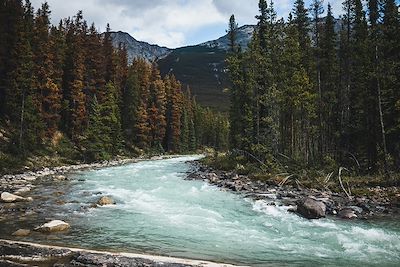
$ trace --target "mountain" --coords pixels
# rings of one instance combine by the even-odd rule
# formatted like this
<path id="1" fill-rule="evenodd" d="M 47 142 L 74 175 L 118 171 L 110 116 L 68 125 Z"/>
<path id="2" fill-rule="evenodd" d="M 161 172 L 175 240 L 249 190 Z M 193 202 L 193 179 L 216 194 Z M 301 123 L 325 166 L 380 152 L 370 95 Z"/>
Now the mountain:
<path id="1" fill-rule="evenodd" d="M 229 96 L 226 89 L 230 87 L 225 63 L 226 53 L 229 48 L 229 40 L 227 34 L 215 40 L 209 41 L 198 45 L 172 49 L 149 44 L 145 42 L 138 41 L 127 33 L 119 31 L 110 33 L 114 44 L 117 48 L 120 43 L 127 45 L 129 62 L 132 62 L 134 58 L 143 58 L 151 62 L 157 62 L 161 71 L 161 75 L 174 74 L 182 83 L 184 88 L 189 86 L 198 103 L 224 112 L 228 110 L 229 104 Z M 255 27 L 254 25 L 244 25 L 238 29 L 237 40 L 242 48 L 246 49 L 252 37 Z"/>
<path id="2" fill-rule="evenodd" d="M 128 59 L 130 63 L 136 58 L 143 58 L 149 61 L 149 62 L 153 62 L 168 55 L 172 50 L 166 47 L 162 47 L 137 40 L 127 33 L 119 31 L 117 32 L 111 32 L 111 37 L 113 41 L 113 44 L 116 48 L 121 43 L 126 45 L 128 53 Z"/>
<path id="3" fill-rule="evenodd" d="M 225 63 L 226 54 L 229 48 L 229 43 L 228 34 L 217 39 L 194 46 L 190 46 L 176 49 L 165 57 L 157 61 L 163 75 L 173 73 L 184 85 L 189 86 L 198 103 L 224 112 L 228 110 L 230 101 L 227 88 L 230 86 Z M 243 49 L 246 49 L 252 38 L 255 29 L 255 25 L 246 25 L 238 28 L 237 41 Z"/>
<path id="4" fill-rule="evenodd" d="M 229 83 L 226 71 L 225 61 L 226 51 L 218 48 L 197 45 L 175 49 L 172 53 L 157 62 L 162 75 L 173 73 L 177 78 L 185 87 L 189 86 L 193 95 L 195 96 L 197 102 L 205 106 L 212 107 L 221 111 L 227 111 L 229 104 L 229 96 L 224 89 L 229 87 Z"/>
<path id="5" fill-rule="evenodd" d="M 243 26 L 238 28 L 237 37 L 237 42 L 243 49 L 247 49 L 248 45 L 250 42 L 252 38 L 254 31 L 256 27 L 255 25 L 245 25 Z M 227 34 L 217 39 L 200 44 L 198 45 L 202 46 L 206 46 L 212 48 L 218 48 L 224 50 L 228 50 L 229 48 L 229 39 Z"/>
<path id="6" fill-rule="evenodd" d="M 171 49 L 138 41 L 126 33 L 120 32 L 116 32 L 111 34 L 116 46 L 121 42 L 127 44 L 130 63 L 134 57 L 141 57 L 146 59 L 151 62 L 156 61 L 159 66 L 162 75 L 173 74 L 181 81 L 184 87 L 189 86 L 198 103 L 224 112 L 229 109 L 229 95 L 227 90 L 230 86 L 225 62 L 226 54 L 229 48 L 229 39 L 227 34 L 217 39 L 202 43 L 198 45 L 179 48 L 175 49 Z M 243 50 L 247 49 L 256 28 L 256 25 L 245 25 L 238 28 L 237 41 Z M 341 19 L 335 19 L 335 31 L 339 33 L 342 23 Z M 325 18 L 321 18 L 321 24 L 325 22 Z"/>

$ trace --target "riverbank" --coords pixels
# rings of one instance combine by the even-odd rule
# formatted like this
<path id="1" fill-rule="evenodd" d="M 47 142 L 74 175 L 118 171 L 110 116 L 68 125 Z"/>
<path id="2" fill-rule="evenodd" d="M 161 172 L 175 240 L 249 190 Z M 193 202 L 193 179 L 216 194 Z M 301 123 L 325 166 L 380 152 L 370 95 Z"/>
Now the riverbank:
<path id="1" fill-rule="evenodd" d="M 17 195 L 22 194 L 26 195 L 34 186 L 32 183 L 37 180 L 41 178 L 47 177 L 51 177 L 57 181 L 68 180 L 66 174 L 79 171 L 90 169 L 99 169 L 103 168 L 116 166 L 120 166 L 145 160 L 158 160 L 170 158 L 174 157 L 178 157 L 180 155 L 164 155 L 166 156 L 138 157 L 136 158 L 120 159 L 87 164 L 88 163 L 81 164 L 77 164 L 67 165 L 52 167 L 43 167 L 38 170 L 32 171 L 22 171 L 22 173 L 8 174 L 0 176 L 0 192 L 9 192 Z"/>
<path id="2" fill-rule="evenodd" d="M 152 266 L 175 267 L 233 267 L 233 265 L 216 263 L 207 261 L 193 260 L 180 258 L 159 256 L 142 254 L 124 253 L 116 253 L 63 247 L 55 246 L 50 246 L 31 243 L 6 240 L 0 240 L 0 265 L 6 267 L 17 267 L 37 265 L 44 267 L 56 266 L 59 267 L 85 266 L 103 266 L 126 267 Z"/>
<path id="3" fill-rule="evenodd" d="M 235 193 L 210 185 L 202 180 L 182 181 L 191 172 L 191 166 L 188 162 L 199 159 L 199 155 L 165 160 L 144 161 L 119 167 L 107 168 L 66 174 L 67 180 L 59 181 L 52 176 L 38 179 L 32 183 L 36 186 L 24 197 L 32 197 L 32 202 L 0 203 L 4 213 L 0 214 L 0 239 L 104 251 L 159 255 L 254 266 L 311 265 L 350 266 L 365 266 L 366 263 L 388 265 L 398 262 L 399 231 L 396 219 L 347 221 L 328 218 L 324 220 L 308 220 L 286 212 L 291 207 L 278 204 L 280 200 L 252 199 L 243 191 Z M 104 197 L 109 197 L 113 200 L 111 205 L 95 205 Z M 44 225 L 52 226 L 55 232 L 48 233 Z M 275 207 L 269 202 L 276 202 Z"/>
<path id="4" fill-rule="evenodd" d="M 310 219 L 315 219 L 327 216 L 332 216 L 344 219 L 372 219 L 381 217 L 400 216 L 400 191 L 398 187 L 374 187 L 366 188 L 367 194 L 357 195 L 348 197 L 345 193 L 301 187 L 300 185 L 280 185 L 270 181 L 264 181 L 253 179 L 246 175 L 239 175 L 234 172 L 216 170 L 198 161 L 192 162 L 192 170 L 186 179 L 193 180 L 202 180 L 224 189 L 243 194 L 246 198 L 250 198 L 256 200 L 265 200 L 269 205 L 276 206 L 290 206 L 289 211 Z"/>

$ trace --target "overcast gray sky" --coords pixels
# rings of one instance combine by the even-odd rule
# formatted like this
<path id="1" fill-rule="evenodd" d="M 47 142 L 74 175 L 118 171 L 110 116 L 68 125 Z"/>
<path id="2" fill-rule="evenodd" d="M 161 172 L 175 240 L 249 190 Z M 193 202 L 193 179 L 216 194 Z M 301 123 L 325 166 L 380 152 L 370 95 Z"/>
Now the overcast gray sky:
<path id="1" fill-rule="evenodd" d="M 254 17 L 258 12 L 258 0 L 47 0 L 52 10 L 52 22 L 57 23 L 62 18 L 75 15 L 78 10 L 82 10 L 85 18 L 89 23 L 94 22 L 99 30 L 103 31 L 107 23 L 110 23 L 112 30 L 117 31 L 121 30 L 129 33 L 136 39 L 173 48 L 187 45 L 191 45 L 214 39 L 224 35 L 230 14 L 235 14 L 237 21 L 240 25 L 256 23 Z M 286 17 L 292 8 L 294 0 L 274 0 L 279 16 Z M 340 12 L 341 0 L 330 0 L 336 14 Z M 31 0 L 35 8 L 39 7 L 44 0 Z M 325 0 L 325 5 L 329 2 Z M 311 1 L 307 0 L 307 4 Z"/>

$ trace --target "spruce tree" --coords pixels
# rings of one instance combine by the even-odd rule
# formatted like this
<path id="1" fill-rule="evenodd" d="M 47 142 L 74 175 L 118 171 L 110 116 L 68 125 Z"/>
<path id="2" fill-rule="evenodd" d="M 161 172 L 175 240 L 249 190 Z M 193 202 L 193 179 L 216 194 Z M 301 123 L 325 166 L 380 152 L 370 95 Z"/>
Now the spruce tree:
<path id="1" fill-rule="evenodd" d="M 100 110 L 101 120 L 103 127 L 102 135 L 103 139 L 102 141 L 108 154 L 112 155 L 116 155 L 120 152 L 122 140 L 121 129 L 121 123 L 120 112 L 118 104 L 118 89 L 112 82 L 108 82 L 102 90 L 104 91 L 102 94 L 104 98 L 102 103 L 100 103 Z"/>
<path id="2" fill-rule="evenodd" d="M 37 96 L 33 90 L 33 83 L 34 79 L 33 74 L 33 55 L 31 45 L 32 39 L 30 39 L 33 22 L 33 12 L 29 2 L 24 8 L 19 1 L 16 1 L 15 26 L 15 42 L 11 48 L 11 58 L 8 67 L 8 73 L 6 79 L 6 112 L 13 126 L 18 129 L 13 136 L 13 144 L 17 147 L 24 153 L 38 147 L 41 143 L 44 130 L 43 123 L 39 115 L 40 113 Z"/>
<path id="3" fill-rule="evenodd" d="M 311 65 L 310 61 L 311 57 L 311 43 L 310 39 L 309 30 L 310 21 L 308 15 L 308 10 L 305 6 L 304 0 L 295 0 L 294 8 L 293 10 L 294 18 L 293 22 L 296 26 L 298 34 L 298 39 L 299 43 L 302 53 L 302 61 L 309 74 L 311 74 Z"/>
<path id="4" fill-rule="evenodd" d="M 384 134 L 386 135 L 388 152 L 393 156 L 394 162 L 394 166 L 400 166 L 400 145 L 397 138 L 400 136 L 400 107 L 399 103 L 400 95 L 398 88 L 400 73 L 400 17 L 397 5 L 394 0 L 384 0 L 383 3 L 382 41 L 382 101 L 383 119 L 387 130 Z"/>
<path id="5" fill-rule="evenodd" d="M 34 82 L 33 86 L 36 91 L 36 96 L 38 100 L 38 106 L 41 111 L 42 120 L 43 120 L 47 127 L 46 132 L 46 136 L 50 138 L 54 135 L 58 128 L 60 120 L 61 98 L 61 89 L 57 83 L 53 80 L 54 74 L 54 64 L 52 55 L 50 38 L 49 34 L 50 24 L 50 17 L 49 19 L 50 12 L 48 4 L 44 3 L 38 11 L 35 19 L 34 28 L 33 48 L 34 58 Z"/>
<path id="6" fill-rule="evenodd" d="M 122 126 L 124 133 L 125 139 L 129 144 L 133 144 L 134 134 L 134 126 L 136 123 L 137 118 L 136 117 L 136 111 L 139 105 L 140 101 L 140 86 L 138 74 L 135 67 L 135 64 L 130 66 L 128 74 L 127 81 L 125 89 L 123 93 L 122 102 Z"/>
<path id="7" fill-rule="evenodd" d="M 152 147 L 159 149 L 162 148 L 162 143 L 165 137 L 166 125 L 165 113 L 166 111 L 166 95 L 164 83 L 161 78 L 159 71 L 156 66 L 152 66 L 152 74 L 150 87 L 149 112 L 148 110 L 149 115 L 150 133 L 151 140 L 150 142 Z"/>
<path id="8" fill-rule="evenodd" d="M 182 98 L 181 85 L 176 79 L 173 75 L 171 76 L 166 76 L 165 81 L 166 92 L 167 100 L 167 107 L 166 112 L 167 126 L 165 140 L 165 146 L 167 151 L 176 152 L 180 151 L 180 143 L 181 127 L 182 105 Z"/>
<path id="9" fill-rule="evenodd" d="M 327 14 L 321 36 L 320 47 L 321 45 L 320 58 L 321 82 L 321 87 L 323 90 L 321 97 L 321 102 L 320 111 L 323 123 L 322 133 L 323 135 L 322 150 L 324 154 L 332 154 L 334 158 L 337 158 L 337 153 L 335 153 L 338 143 L 340 114 L 340 110 L 338 109 L 340 96 L 338 84 L 339 82 L 339 68 L 337 45 L 338 36 L 335 31 L 335 22 L 330 4 L 328 4 Z"/>
<path id="10" fill-rule="evenodd" d="M 104 127 L 101 120 L 102 117 L 99 103 L 98 103 L 96 95 L 94 95 L 91 101 L 88 118 L 88 125 L 86 129 L 84 134 L 85 138 L 83 144 L 85 148 L 85 159 L 90 162 L 102 160 L 110 158 L 110 155 L 106 152 L 106 148 L 104 144 L 104 140 L 103 136 L 104 132 Z"/>
<path id="11" fill-rule="evenodd" d="M 67 56 L 65 61 L 64 70 L 63 86 L 64 106 L 63 120 L 65 121 L 65 130 L 69 136 L 73 140 L 78 142 L 81 137 L 84 130 L 84 126 L 86 125 L 86 98 L 84 92 L 85 57 L 83 48 L 84 36 L 85 36 L 82 12 L 81 11 L 77 13 L 74 22 L 69 22 L 67 26 L 68 28 L 66 37 L 67 49 Z"/>
<path id="12" fill-rule="evenodd" d="M 234 14 L 230 17 L 229 24 L 228 34 L 229 38 L 230 46 L 229 54 L 226 61 L 228 66 L 231 83 L 230 94 L 230 121 L 232 128 L 230 134 L 230 146 L 233 148 L 239 148 L 240 146 L 241 137 L 240 137 L 242 133 L 241 128 L 242 128 L 241 123 L 240 90 L 241 82 L 240 71 L 241 65 L 240 59 L 241 57 L 236 38 L 237 38 L 237 34 L 238 26 L 235 20 Z"/>

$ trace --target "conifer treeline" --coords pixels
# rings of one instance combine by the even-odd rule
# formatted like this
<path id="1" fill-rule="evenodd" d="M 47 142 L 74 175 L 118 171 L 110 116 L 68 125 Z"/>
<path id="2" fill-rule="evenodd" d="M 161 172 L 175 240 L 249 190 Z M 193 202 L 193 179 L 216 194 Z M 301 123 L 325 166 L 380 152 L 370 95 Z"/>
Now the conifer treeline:
<path id="1" fill-rule="evenodd" d="M 35 12 L 29 1 L 13 0 L 2 0 L 0 7 L 0 122 L 13 132 L 9 150 L 18 153 L 32 152 L 62 135 L 66 136 L 88 161 L 106 159 L 126 151 L 185 152 L 194 151 L 204 145 L 225 149 L 227 145 L 228 123 L 223 117 L 197 105 L 189 93 L 184 93 L 179 82 L 172 76 L 161 77 L 157 67 L 142 60 L 135 60 L 132 65 L 128 65 L 126 48 L 121 45 L 116 50 L 111 42 L 109 25 L 106 33 L 100 35 L 93 24 L 89 27 L 79 11 L 76 16 L 61 21 L 57 27 L 50 24 L 50 9 L 46 2 Z"/>
<path id="2" fill-rule="evenodd" d="M 286 21 L 277 18 L 272 1 L 260 0 L 259 5 L 258 25 L 248 50 L 244 51 L 236 45 L 237 25 L 233 15 L 230 20 L 229 27 L 230 44 L 231 49 L 228 62 L 232 83 L 230 120 L 231 124 L 230 144 L 232 148 L 240 149 L 254 154 L 264 160 L 277 163 L 286 162 L 316 166 L 335 161 L 342 166 L 356 166 L 356 169 L 367 172 L 400 168 L 400 18 L 398 8 L 394 0 L 369 0 L 366 7 L 361 0 L 347 0 L 343 2 L 343 14 L 338 21 L 333 17 L 331 7 L 327 4 L 327 16 L 322 18 L 324 5 L 322 0 L 313 0 L 310 9 L 306 8 L 303 0 L 295 0 L 293 12 Z"/>

